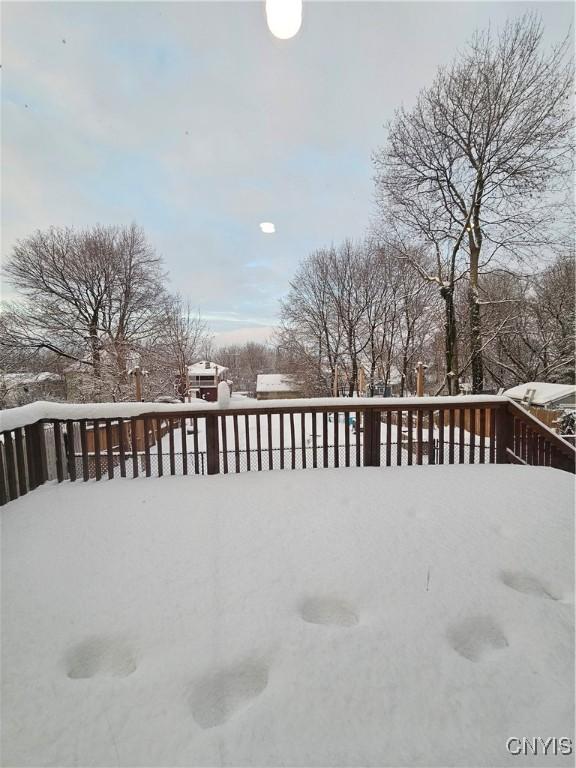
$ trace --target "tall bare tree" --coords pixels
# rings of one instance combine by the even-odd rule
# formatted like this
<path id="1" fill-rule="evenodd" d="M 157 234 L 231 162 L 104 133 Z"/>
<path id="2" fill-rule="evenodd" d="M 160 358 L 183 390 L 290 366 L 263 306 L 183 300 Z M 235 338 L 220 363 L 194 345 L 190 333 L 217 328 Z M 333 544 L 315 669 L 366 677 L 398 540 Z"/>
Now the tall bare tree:
<path id="1" fill-rule="evenodd" d="M 556 236 L 559 180 L 571 165 L 573 119 L 570 96 L 573 80 L 573 65 L 570 59 L 568 39 L 545 53 L 542 47 L 543 26 L 536 16 L 528 14 L 507 23 L 496 36 L 490 29 L 476 33 L 466 48 L 448 68 L 439 71 L 430 87 L 422 91 L 413 110 L 400 109 L 388 128 L 388 146 L 374 155 L 382 203 L 392 215 L 404 208 L 403 222 L 431 242 L 450 240 L 457 256 L 465 253 L 468 283 L 469 325 L 473 392 L 482 392 L 484 383 L 480 288 L 480 274 L 494 258 L 508 259 L 551 244 Z M 419 220 L 415 219 L 424 210 L 429 213 Z M 409 202 L 420 197 L 420 206 Z"/>
<path id="2" fill-rule="evenodd" d="M 51 228 L 44 232 L 40 231 L 17 243 L 3 271 L 20 294 L 20 298 L 4 309 L 2 322 L 4 332 L 0 345 L 6 349 L 47 350 L 85 370 L 94 384 L 94 397 L 110 396 L 109 390 L 128 386 L 127 373 L 130 355 L 138 350 L 157 333 L 164 309 L 165 286 L 161 260 L 149 245 L 142 230 L 135 225 L 127 227 L 95 227 L 82 231 L 65 228 Z"/>

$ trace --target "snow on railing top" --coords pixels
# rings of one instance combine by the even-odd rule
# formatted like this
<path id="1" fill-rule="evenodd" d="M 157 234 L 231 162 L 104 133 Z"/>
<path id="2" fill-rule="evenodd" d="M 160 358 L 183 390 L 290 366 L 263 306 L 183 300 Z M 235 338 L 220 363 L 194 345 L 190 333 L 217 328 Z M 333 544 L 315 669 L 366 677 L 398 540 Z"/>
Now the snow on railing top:
<path id="1" fill-rule="evenodd" d="M 168 415 L 172 413 L 192 413 L 200 411 L 220 411 L 224 409 L 217 403 L 197 399 L 190 403 L 126 402 L 106 403 L 61 403 L 45 401 L 39 401 L 23 406 L 0 411 L 0 431 L 8 431 L 44 420 L 114 419 L 135 417 L 150 413 L 160 413 Z M 500 396 L 468 395 L 447 397 L 359 398 L 310 398 L 267 400 L 258 401 L 246 398 L 232 398 L 224 410 L 238 411 L 243 410 L 249 411 L 283 409 L 287 408 L 305 411 L 318 407 L 323 408 L 330 407 L 336 410 L 360 410 L 365 407 L 392 406 L 398 409 L 405 409 L 412 406 L 427 406 L 432 409 L 440 407 L 462 407 L 479 403 L 496 404 L 510 402 L 508 398 Z"/>

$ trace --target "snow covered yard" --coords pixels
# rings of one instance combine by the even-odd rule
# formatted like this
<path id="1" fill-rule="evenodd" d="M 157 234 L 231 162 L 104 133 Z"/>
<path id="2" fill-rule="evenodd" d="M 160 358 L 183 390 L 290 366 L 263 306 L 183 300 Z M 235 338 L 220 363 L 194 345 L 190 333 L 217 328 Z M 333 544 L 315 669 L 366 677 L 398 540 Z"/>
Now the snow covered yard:
<path id="1" fill-rule="evenodd" d="M 574 569 L 573 476 L 553 469 L 499 465 L 271 472 L 198 478 L 176 477 L 45 485 L 2 510 L 2 606 L 3 766 L 429 766 L 572 765 L 573 757 L 515 757 L 505 750 L 508 737 L 573 737 L 574 701 Z"/>

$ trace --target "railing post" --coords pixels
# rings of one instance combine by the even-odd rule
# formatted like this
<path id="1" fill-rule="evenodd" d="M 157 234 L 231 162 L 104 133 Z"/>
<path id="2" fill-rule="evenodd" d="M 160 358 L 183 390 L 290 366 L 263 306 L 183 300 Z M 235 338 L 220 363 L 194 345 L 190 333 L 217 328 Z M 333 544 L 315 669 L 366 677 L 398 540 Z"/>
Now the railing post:
<path id="1" fill-rule="evenodd" d="M 220 458 L 218 424 L 218 415 L 206 415 L 206 452 L 207 474 L 217 474 L 220 470 Z"/>
<path id="2" fill-rule="evenodd" d="M 504 464 L 509 462 L 507 451 L 509 449 L 513 449 L 514 431 L 514 417 L 509 411 L 507 405 L 501 405 L 496 409 L 495 420 L 496 442 L 496 463 Z"/>
<path id="3" fill-rule="evenodd" d="M 363 449 L 363 462 L 364 466 L 380 466 L 380 451 L 381 429 L 381 423 L 380 412 L 375 410 L 364 410 L 364 416 Z"/>
<path id="4" fill-rule="evenodd" d="M 48 478 L 47 461 L 45 439 L 45 432 L 43 423 L 37 423 L 30 426 L 31 434 L 31 447 L 33 470 L 35 487 L 37 487 L 45 482 Z"/>

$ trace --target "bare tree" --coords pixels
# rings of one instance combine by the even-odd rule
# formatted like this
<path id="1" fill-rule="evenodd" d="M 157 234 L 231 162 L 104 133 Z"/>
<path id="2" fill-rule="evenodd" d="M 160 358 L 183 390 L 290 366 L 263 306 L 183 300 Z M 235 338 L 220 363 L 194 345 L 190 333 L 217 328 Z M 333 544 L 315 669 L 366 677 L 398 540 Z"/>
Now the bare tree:
<path id="1" fill-rule="evenodd" d="M 5 267 L 5 274 L 20 293 L 21 299 L 6 307 L 2 314 L 5 333 L 0 343 L 5 350 L 18 349 L 40 352 L 49 351 L 73 364 L 80 375 L 83 370 L 91 383 L 82 396 L 99 398 L 105 396 L 122 397 L 129 396 L 127 374 L 130 355 L 137 351 L 156 333 L 163 308 L 165 291 L 161 260 L 147 243 L 143 231 L 134 225 L 122 228 L 97 226 L 85 231 L 75 231 L 69 228 L 52 228 L 45 232 L 40 231 L 17 243 Z"/>
<path id="2" fill-rule="evenodd" d="M 449 68 L 440 70 L 431 87 L 422 91 L 413 110 L 400 109 L 389 127 L 388 146 L 375 155 L 381 201 L 395 211 L 406 210 L 401 222 L 432 243 L 451 241 L 454 258 L 465 255 L 468 281 L 469 325 L 473 392 L 481 392 L 484 384 L 481 314 L 480 275 L 494 257 L 510 258 L 550 244 L 554 240 L 560 176 L 571 166 L 572 112 L 569 99 L 573 78 L 573 66 L 568 56 L 568 38 L 549 52 L 542 53 L 542 23 L 530 13 L 506 24 L 497 37 L 489 30 L 477 33 L 464 51 Z"/>
<path id="3" fill-rule="evenodd" d="M 187 370 L 189 365 L 200 358 L 206 342 L 210 337 L 206 324 L 198 312 L 194 311 L 190 303 L 179 296 L 166 295 L 163 300 L 156 333 L 153 339 L 142 348 L 140 364 L 148 371 L 147 389 L 151 397 L 173 393 L 183 400 L 187 387 Z"/>

